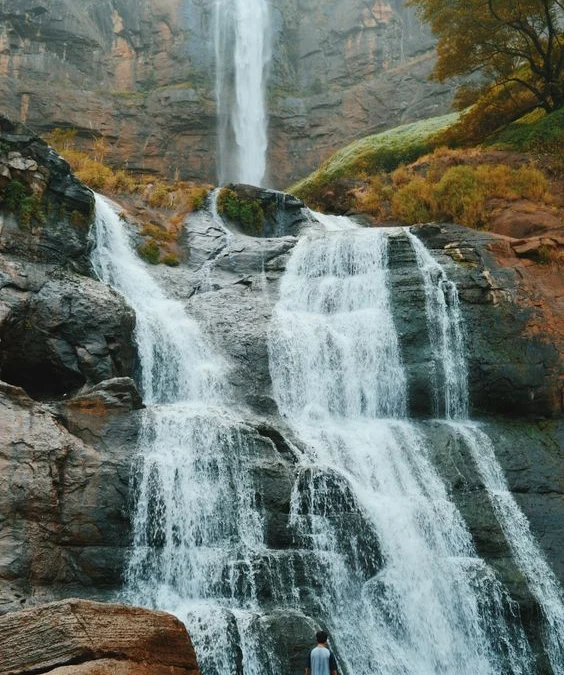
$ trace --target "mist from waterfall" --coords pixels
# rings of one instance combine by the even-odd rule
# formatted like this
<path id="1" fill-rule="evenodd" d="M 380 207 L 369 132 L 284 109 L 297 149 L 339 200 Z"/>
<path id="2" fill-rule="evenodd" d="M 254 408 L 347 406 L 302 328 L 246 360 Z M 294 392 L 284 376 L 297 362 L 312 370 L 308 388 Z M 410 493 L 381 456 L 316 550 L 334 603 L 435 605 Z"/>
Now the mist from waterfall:
<path id="1" fill-rule="evenodd" d="M 270 325 L 268 347 L 273 393 L 284 421 L 294 433 L 293 481 L 286 531 L 291 547 L 277 549 L 267 544 L 265 512 L 260 495 L 265 446 L 256 443 L 244 411 L 232 403 L 228 365 L 181 303 L 166 296 L 135 251 L 124 223 L 110 203 L 97 196 L 93 265 L 100 278 L 120 292 L 136 312 L 136 335 L 144 400 L 133 481 L 133 543 L 124 591 L 126 601 L 173 612 L 188 626 L 203 675 L 280 675 L 288 671 L 272 641 L 273 613 L 280 617 L 299 617 L 314 629 L 313 621 L 329 630 L 343 671 L 357 675 L 534 675 L 534 658 L 515 605 L 488 564 L 478 556 L 472 538 L 434 463 L 424 427 L 408 419 L 408 380 L 401 354 L 401 341 L 395 328 L 388 253 L 390 242 L 399 237 L 411 242 L 424 290 L 435 371 L 432 387 L 437 411 L 456 439 L 467 446 L 519 566 L 544 614 L 546 651 L 558 675 L 563 621 L 561 592 L 505 482 L 485 430 L 467 419 L 468 393 L 464 333 L 456 286 L 419 240 L 403 228 L 363 229 L 347 218 L 319 217 L 327 231 L 302 235 L 289 258 Z"/>
<path id="2" fill-rule="evenodd" d="M 268 142 L 268 117 L 266 101 L 266 85 L 271 52 L 271 37 L 270 12 L 267 0 L 215 0 L 215 29 L 216 95 L 218 126 L 218 181 L 221 186 L 231 182 L 261 186 L 265 177 Z"/>
<path id="3" fill-rule="evenodd" d="M 389 238 L 406 235 L 402 229 L 357 229 L 348 219 L 320 218 L 329 227 L 325 235 L 302 238 L 294 250 L 281 284 L 280 299 L 274 312 L 269 341 L 270 364 L 275 400 L 305 448 L 294 487 L 290 520 L 304 544 L 313 547 L 315 562 L 309 563 L 312 574 L 324 577 L 318 598 L 319 614 L 328 628 L 346 672 L 369 675 L 375 672 L 430 675 L 463 675 L 534 672 L 529 645 L 520 625 L 506 620 L 515 610 L 492 570 L 478 556 L 467 528 L 433 465 L 424 435 L 407 418 L 406 379 L 392 314 L 387 253 Z"/>

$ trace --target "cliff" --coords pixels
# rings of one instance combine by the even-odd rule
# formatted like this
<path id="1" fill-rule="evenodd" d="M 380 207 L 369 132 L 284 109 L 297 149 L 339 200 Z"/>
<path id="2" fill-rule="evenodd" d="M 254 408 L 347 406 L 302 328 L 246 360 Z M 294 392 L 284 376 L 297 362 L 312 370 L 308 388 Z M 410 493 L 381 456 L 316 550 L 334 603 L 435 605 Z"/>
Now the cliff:
<path id="1" fill-rule="evenodd" d="M 3 177 L 0 240 L 0 379 L 5 381 L 0 388 L 0 612 L 8 612 L 44 601 L 74 596 L 108 600 L 121 590 L 131 544 L 131 491 L 135 484 L 135 456 L 142 404 L 132 379 L 135 374 L 134 316 L 122 298 L 95 279 L 88 260 L 92 195 L 75 181 L 64 162 L 23 128 L 3 120 L 0 161 L 10 174 Z M 303 560 L 315 553 L 312 543 L 298 541 L 289 524 L 293 487 L 299 478 L 301 446 L 273 399 L 267 342 L 281 277 L 301 232 L 321 230 L 298 200 L 271 191 L 232 186 L 239 198 L 258 201 L 268 214 L 264 231 L 244 232 L 230 223 L 231 235 L 207 209 L 190 215 L 181 240 L 180 266 L 150 266 L 151 275 L 199 321 L 228 366 L 228 381 L 236 418 L 232 422 L 242 464 L 264 521 L 264 548 L 258 561 L 254 602 L 260 605 L 264 630 L 286 672 L 300 673 L 318 607 Z M 563 579 L 561 462 L 563 443 L 561 299 L 556 285 L 533 276 L 504 237 L 447 224 L 422 226 L 415 230 L 458 286 L 466 329 L 472 415 L 485 423 L 514 497 L 529 520 L 537 540 L 559 578 Z M 498 522 L 486 488 L 475 469 L 467 445 L 454 439 L 446 424 L 432 419 L 432 347 L 426 323 L 425 292 L 406 233 L 399 231 L 389 245 L 389 275 L 395 325 L 407 377 L 409 414 L 432 450 L 432 457 L 449 495 L 464 518 L 477 550 L 498 574 L 516 603 L 536 656 L 538 673 L 550 673 L 540 645 L 538 605 L 516 564 L 508 537 Z M 357 507 L 349 486 L 335 478 L 327 481 L 334 517 L 343 543 L 355 539 L 375 554 L 362 564 L 367 579 L 379 570 L 381 549 L 376 534 Z M 276 594 L 286 582 L 276 566 L 290 564 L 301 609 L 281 612 Z M 236 563 L 231 581 L 247 593 L 246 568 Z M 22 219 L 22 203 L 35 196 L 31 215 Z M 14 180 L 21 185 L 19 202 L 10 201 Z M 84 218 L 70 217 L 78 209 Z"/>
<path id="2" fill-rule="evenodd" d="M 178 173 L 185 178 L 215 180 L 216 123 L 214 93 L 213 0 L 117 0 L 95 5 L 85 0 L 3 0 L 0 4 L 0 93 L 4 112 L 43 133 L 56 126 L 78 128 L 83 143 L 88 146 L 94 137 L 103 137 L 108 143 L 107 159 L 134 170 Z M 352 1 L 344 3 L 327 3 L 321 0 L 276 0 L 271 3 L 273 34 L 273 56 L 268 92 L 270 119 L 270 181 L 275 185 L 286 185 L 308 173 L 336 148 L 357 137 L 410 120 L 424 118 L 445 110 L 450 102 L 450 89 L 427 82 L 433 59 L 433 41 L 400 0 Z"/>

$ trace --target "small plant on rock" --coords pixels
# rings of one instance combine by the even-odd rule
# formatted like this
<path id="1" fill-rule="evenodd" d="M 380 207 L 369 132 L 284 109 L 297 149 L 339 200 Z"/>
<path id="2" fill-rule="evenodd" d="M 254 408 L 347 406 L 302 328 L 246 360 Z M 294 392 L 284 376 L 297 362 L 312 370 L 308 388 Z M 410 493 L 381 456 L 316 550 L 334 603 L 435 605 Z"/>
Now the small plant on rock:
<path id="1" fill-rule="evenodd" d="M 160 249 L 158 244 L 152 237 L 144 243 L 140 245 L 137 249 L 138 253 L 142 259 L 149 263 L 154 265 L 158 265 L 160 261 Z"/>

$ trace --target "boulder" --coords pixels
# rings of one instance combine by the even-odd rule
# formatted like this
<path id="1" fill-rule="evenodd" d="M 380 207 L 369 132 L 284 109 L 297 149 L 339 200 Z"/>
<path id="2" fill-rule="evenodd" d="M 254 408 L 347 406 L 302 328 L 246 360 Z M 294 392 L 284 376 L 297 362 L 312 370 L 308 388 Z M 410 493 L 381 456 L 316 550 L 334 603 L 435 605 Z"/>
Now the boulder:
<path id="1" fill-rule="evenodd" d="M 37 672 L 76 675 L 116 673 L 123 675 L 142 674 L 199 675 L 199 670 L 191 640 L 183 624 L 170 614 L 115 604 L 108 604 L 71 599 L 0 617 L 0 672 L 4 675 L 30 675 Z"/>
<path id="2" fill-rule="evenodd" d="M 37 293 L 30 293 L 27 299 L 14 307 L 0 326 L 2 349 L 0 353 L 0 372 L 3 379 L 26 389 L 30 394 L 40 396 L 58 396 L 75 391 L 84 385 L 91 385 L 116 377 L 127 377 L 133 374 L 136 357 L 133 339 L 134 315 L 121 297 L 107 286 L 91 279 L 72 273 L 51 276 Z"/>

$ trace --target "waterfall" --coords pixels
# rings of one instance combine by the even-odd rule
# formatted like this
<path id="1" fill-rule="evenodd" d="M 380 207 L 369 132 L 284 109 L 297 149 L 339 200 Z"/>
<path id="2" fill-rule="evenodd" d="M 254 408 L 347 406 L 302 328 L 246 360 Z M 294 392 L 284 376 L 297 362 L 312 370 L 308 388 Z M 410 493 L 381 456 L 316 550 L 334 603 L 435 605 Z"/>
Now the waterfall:
<path id="1" fill-rule="evenodd" d="M 273 389 L 280 409 L 306 448 L 298 471 L 292 500 L 291 521 L 304 545 L 314 549 L 310 583 L 321 577 L 317 611 L 332 635 L 345 671 L 352 673 L 445 674 L 532 673 L 529 645 L 518 625 L 507 623 L 505 617 L 515 611 L 491 569 L 479 558 L 464 524 L 431 462 L 424 437 L 406 418 L 406 380 L 391 311 L 387 255 L 389 237 L 404 236 L 400 229 L 356 229 L 342 221 L 346 229 L 336 230 L 339 222 L 331 218 L 326 235 L 301 238 L 286 269 L 270 329 L 269 350 Z"/>
<path id="2" fill-rule="evenodd" d="M 348 219 L 323 217 L 326 232 L 302 236 L 291 254 L 269 328 L 268 346 L 273 392 L 282 415 L 298 443 L 288 475 L 294 477 L 286 533 L 292 545 L 275 550 L 266 544 L 266 519 L 256 478 L 264 469 L 265 451 L 241 408 L 233 405 L 228 365 L 180 302 L 168 298 L 135 252 L 127 230 L 110 203 L 97 196 L 93 265 L 100 278 L 114 287 L 135 310 L 141 385 L 147 407 L 142 413 L 134 477 L 133 543 L 124 592 L 127 601 L 172 612 L 187 624 L 203 675 L 280 675 L 288 671 L 273 643 L 273 623 L 291 616 L 329 629 L 343 672 L 358 675 L 532 675 L 535 671 L 531 650 L 519 620 L 517 608 L 490 567 L 480 559 L 461 516 L 433 464 L 423 426 L 407 420 L 407 379 L 393 318 L 388 253 L 389 242 L 397 237 L 410 238 L 421 274 L 436 368 L 437 414 L 468 447 L 517 561 L 546 617 L 546 646 L 556 675 L 561 654 L 562 602 L 558 587 L 507 487 L 487 435 L 466 417 L 468 395 L 463 329 L 456 288 L 418 240 L 401 228 L 362 229 Z"/>
<path id="3" fill-rule="evenodd" d="M 495 513 L 518 567 L 526 578 L 530 591 L 539 604 L 545 620 L 544 631 L 545 648 L 555 675 L 564 675 L 564 593 L 530 530 L 528 522 L 509 490 L 503 471 L 496 458 L 492 441 L 480 425 L 468 419 L 468 407 L 467 366 L 462 331 L 461 317 L 456 286 L 448 280 L 444 271 L 417 237 L 409 233 L 424 282 L 429 329 L 435 356 L 442 365 L 445 397 L 445 416 L 452 421 L 448 424 L 466 445 L 474 461 Z M 437 389 L 434 398 L 440 398 Z"/>
<path id="4" fill-rule="evenodd" d="M 136 337 L 141 367 L 141 381 L 147 408 L 143 414 L 139 443 L 139 463 L 136 474 L 133 550 L 128 569 L 126 595 L 128 602 L 172 611 L 188 625 L 203 673 L 226 675 L 237 672 L 236 664 L 242 661 L 246 673 L 258 672 L 271 658 L 264 651 L 254 578 L 254 561 L 264 553 L 262 518 L 255 504 L 255 492 L 250 481 L 251 449 L 229 410 L 224 361 L 213 353 L 198 326 L 186 313 L 179 302 L 167 299 L 132 248 L 127 232 L 112 206 L 101 197 L 96 197 L 96 246 L 91 259 L 99 277 L 120 292 L 136 312 Z M 277 673 L 275 663 L 268 668 L 268 673 Z"/>
<path id="5" fill-rule="evenodd" d="M 456 285 L 448 279 L 442 267 L 436 262 L 422 242 L 413 233 L 407 232 L 415 252 L 418 267 L 423 277 L 426 300 L 428 329 L 434 357 L 434 400 L 435 414 L 438 418 L 442 411 L 447 419 L 462 419 L 468 417 L 467 367 L 464 348 L 462 321 Z M 440 405 L 441 393 L 444 397 L 444 404 Z"/>
<path id="6" fill-rule="evenodd" d="M 266 106 L 266 84 L 271 42 L 270 15 L 267 0 L 216 0 L 215 16 L 216 95 L 218 123 L 218 179 L 220 186 L 230 182 L 244 183 L 261 186 L 266 172 L 266 155 L 268 144 L 268 116 Z"/>

